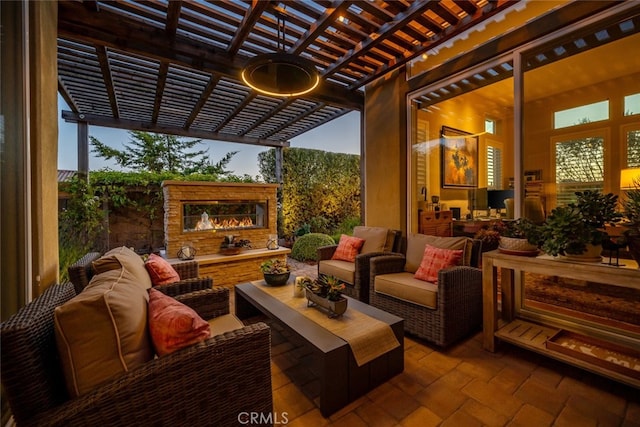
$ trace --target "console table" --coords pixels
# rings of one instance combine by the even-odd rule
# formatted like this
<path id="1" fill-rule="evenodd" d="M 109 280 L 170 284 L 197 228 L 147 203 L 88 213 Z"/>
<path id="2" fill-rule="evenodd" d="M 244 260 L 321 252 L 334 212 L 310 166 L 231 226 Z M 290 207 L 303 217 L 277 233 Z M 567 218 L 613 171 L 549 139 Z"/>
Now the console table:
<path id="1" fill-rule="evenodd" d="M 561 352 L 546 348 L 546 340 L 561 330 L 565 330 L 592 337 L 629 348 L 640 356 L 640 334 L 633 331 L 624 331 L 599 325 L 592 322 L 578 322 L 561 315 L 546 311 L 542 314 L 530 313 L 516 305 L 516 299 L 523 301 L 524 272 L 582 280 L 616 286 L 640 289 L 640 271 L 634 261 L 624 260 L 626 266 L 622 267 L 609 266 L 599 263 L 577 263 L 554 258 L 547 255 L 528 257 L 504 254 L 497 251 L 483 253 L 483 347 L 490 352 L 495 351 L 497 339 L 505 341 L 628 384 L 640 388 L 640 376 L 633 377 Z M 501 312 L 498 311 L 498 268 L 500 268 L 501 290 Z"/>

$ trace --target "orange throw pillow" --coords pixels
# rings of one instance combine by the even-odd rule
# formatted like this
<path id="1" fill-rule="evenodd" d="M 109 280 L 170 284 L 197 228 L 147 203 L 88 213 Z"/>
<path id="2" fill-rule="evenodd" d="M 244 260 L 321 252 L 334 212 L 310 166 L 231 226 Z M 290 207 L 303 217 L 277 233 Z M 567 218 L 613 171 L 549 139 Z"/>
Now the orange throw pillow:
<path id="1" fill-rule="evenodd" d="M 420 266 L 416 272 L 414 278 L 438 284 L 438 272 L 442 269 L 454 266 L 459 265 L 462 259 L 463 250 L 456 250 L 437 248 L 430 245 L 426 245 L 424 254 Z"/>
<path id="2" fill-rule="evenodd" d="M 346 235 L 342 234 L 340 238 L 338 246 L 331 259 L 334 260 L 342 260 L 351 262 L 355 262 L 355 258 L 359 253 L 365 241 L 365 240 L 360 238 Z"/>
<path id="3" fill-rule="evenodd" d="M 208 323 L 203 319 L 191 308 L 153 288 L 150 288 L 148 312 L 149 328 L 154 346 L 158 355 L 162 356 L 204 340 L 210 337 L 210 328 Z"/>
<path id="4" fill-rule="evenodd" d="M 170 263 L 163 258 L 155 254 L 151 254 L 145 264 L 147 270 L 151 279 L 153 286 L 164 285 L 180 281 L 179 275 L 173 268 Z"/>

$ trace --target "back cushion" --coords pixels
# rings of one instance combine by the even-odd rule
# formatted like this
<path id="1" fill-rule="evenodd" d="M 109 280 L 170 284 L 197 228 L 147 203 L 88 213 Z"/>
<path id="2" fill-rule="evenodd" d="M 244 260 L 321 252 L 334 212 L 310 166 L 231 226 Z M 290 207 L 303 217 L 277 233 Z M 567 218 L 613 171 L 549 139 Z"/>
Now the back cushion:
<path id="1" fill-rule="evenodd" d="M 142 258 L 132 250 L 124 246 L 110 250 L 100 258 L 92 263 L 93 268 L 97 275 L 109 271 L 124 268 L 128 271 L 127 275 L 133 278 L 138 286 L 140 286 L 145 290 L 152 286 L 151 279 L 148 273 Z"/>
<path id="2" fill-rule="evenodd" d="M 409 233 L 407 237 L 407 243 L 405 271 L 415 273 L 420 266 L 425 250 L 427 244 L 437 248 L 450 249 L 456 250 L 463 249 L 462 265 L 470 265 L 472 246 L 472 240 L 467 237 L 441 237 L 419 234 L 413 234 Z"/>
<path id="3" fill-rule="evenodd" d="M 161 257 L 152 253 L 149 257 L 145 264 L 145 266 L 149 274 L 153 286 L 157 286 L 164 285 L 180 281 L 180 276 L 167 260 Z"/>
<path id="4" fill-rule="evenodd" d="M 355 226 L 352 236 L 360 238 L 365 240 L 360 253 L 380 252 L 385 250 L 387 240 L 388 230 L 387 228 L 377 227 Z"/>
<path id="5" fill-rule="evenodd" d="M 138 278 L 125 267 L 117 270 L 111 270 L 95 276 L 88 285 L 79 295 L 57 308 L 54 312 L 56 340 L 68 391 L 72 397 L 76 397 L 152 359 L 154 355 L 147 324 L 147 311 L 148 293 L 138 284 Z"/>

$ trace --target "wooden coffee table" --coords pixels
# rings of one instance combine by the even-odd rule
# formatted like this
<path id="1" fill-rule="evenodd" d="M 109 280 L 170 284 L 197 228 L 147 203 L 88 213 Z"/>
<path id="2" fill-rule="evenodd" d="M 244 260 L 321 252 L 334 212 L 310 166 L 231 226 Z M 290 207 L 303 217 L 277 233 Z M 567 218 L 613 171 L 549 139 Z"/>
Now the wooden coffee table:
<path id="1" fill-rule="evenodd" d="M 319 406 L 322 416 L 327 417 L 369 391 L 403 371 L 404 367 L 404 320 L 398 317 L 351 298 L 348 303 L 348 310 L 356 310 L 387 324 L 392 328 L 400 346 L 359 367 L 356 362 L 348 343 L 306 317 L 294 309 L 261 290 L 251 283 L 235 285 L 235 313 L 238 318 L 245 319 L 256 316 L 261 313 L 267 316 L 307 345 L 313 353 L 313 358 L 316 362 L 313 371 L 318 372 L 318 380 L 320 385 Z"/>

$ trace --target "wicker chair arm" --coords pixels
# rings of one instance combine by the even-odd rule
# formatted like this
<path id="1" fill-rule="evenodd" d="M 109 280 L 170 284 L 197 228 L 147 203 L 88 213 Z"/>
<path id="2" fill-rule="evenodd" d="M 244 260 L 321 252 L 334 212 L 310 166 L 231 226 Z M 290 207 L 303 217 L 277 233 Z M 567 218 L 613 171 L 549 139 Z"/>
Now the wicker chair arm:
<path id="1" fill-rule="evenodd" d="M 477 302 L 481 305 L 482 297 L 482 270 L 474 267 L 464 266 L 458 266 L 438 271 L 438 304 L 445 304 L 450 305 L 455 303 L 459 305 L 463 300 L 469 300 Z"/>
<path id="2" fill-rule="evenodd" d="M 171 265 L 174 269 L 179 275 L 182 280 L 194 278 L 199 278 L 199 262 L 195 260 L 188 260 L 190 261 L 185 261 L 173 264 Z"/>
<path id="3" fill-rule="evenodd" d="M 188 306 L 197 312 L 199 316 L 206 320 L 208 320 L 230 313 L 229 302 L 229 288 L 221 287 L 223 288 L 208 289 L 177 295 L 173 298 Z"/>
<path id="4" fill-rule="evenodd" d="M 406 260 L 404 255 L 396 253 L 391 253 L 388 255 L 384 255 L 375 257 L 370 260 L 370 272 L 372 281 L 376 274 L 377 275 L 403 272 Z"/>
<path id="5" fill-rule="evenodd" d="M 73 284 L 76 294 L 79 294 L 88 284 L 92 276 L 91 266 L 93 261 L 97 260 L 102 255 L 98 252 L 89 252 L 70 266 L 68 268 L 69 279 Z"/>
<path id="6" fill-rule="evenodd" d="M 34 420 L 33 426 L 76 426 L 125 424 L 135 425 L 236 425 L 239 413 L 253 411 L 260 413 L 270 413 L 273 409 L 270 363 L 270 329 L 263 323 L 258 323 L 241 329 L 210 338 L 205 341 L 156 359 L 87 394 L 74 399 Z"/>
<path id="7" fill-rule="evenodd" d="M 318 261 L 331 259 L 337 248 L 337 245 L 330 245 L 326 246 L 318 247 L 317 251 Z"/>
<path id="8" fill-rule="evenodd" d="M 157 286 L 156 288 L 167 295 L 174 297 L 181 294 L 213 288 L 213 280 L 209 277 L 204 277 L 202 278 L 196 278 L 188 279 L 164 285 Z"/>

